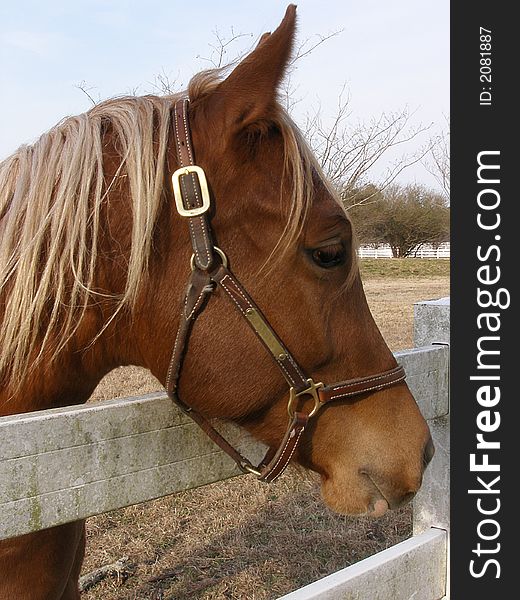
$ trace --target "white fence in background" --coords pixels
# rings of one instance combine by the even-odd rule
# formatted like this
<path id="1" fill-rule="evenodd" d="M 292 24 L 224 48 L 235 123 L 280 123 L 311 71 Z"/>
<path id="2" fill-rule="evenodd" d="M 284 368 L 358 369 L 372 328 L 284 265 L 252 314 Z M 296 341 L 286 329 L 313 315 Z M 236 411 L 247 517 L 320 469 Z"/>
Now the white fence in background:
<path id="1" fill-rule="evenodd" d="M 419 247 L 409 258 L 423 258 L 446 259 L 450 259 L 450 242 L 446 242 L 436 246 L 426 244 Z M 387 244 L 375 245 L 363 245 L 358 248 L 358 256 L 361 258 L 392 258 L 392 252 L 390 246 Z"/>
<path id="2" fill-rule="evenodd" d="M 163 392 L 144 396 L 48 410 L 0 418 L 0 539 L 35 531 L 235 476 L 239 473 L 233 462 L 204 435 L 192 421 L 175 408 Z M 375 600 L 435 600 L 448 599 L 449 466 L 449 351 L 448 347 L 449 303 L 443 301 L 416 305 L 416 348 L 395 354 L 406 370 L 408 382 L 423 414 L 429 423 L 437 450 L 414 504 L 414 536 L 367 559 L 285 596 L 284 600 Z M 243 451 L 260 460 L 264 449 L 238 429 L 230 427 L 225 434 Z"/>

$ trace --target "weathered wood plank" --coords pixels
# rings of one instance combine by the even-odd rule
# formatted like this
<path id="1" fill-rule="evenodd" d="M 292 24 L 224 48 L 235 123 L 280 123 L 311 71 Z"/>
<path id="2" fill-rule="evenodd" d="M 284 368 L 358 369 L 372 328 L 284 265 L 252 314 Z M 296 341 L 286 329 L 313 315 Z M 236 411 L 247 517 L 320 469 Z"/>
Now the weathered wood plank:
<path id="1" fill-rule="evenodd" d="M 450 297 L 447 297 L 438 299 L 418 302 L 414 304 L 414 345 L 418 347 L 433 343 L 450 343 Z"/>
<path id="2" fill-rule="evenodd" d="M 49 410 L 0 418 L 0 538 L 13 536 L 63 523 L 237 475 L 238 471 L 233 462 L 206 437 L 191 420 L 174 407 L 163 392 L 145 396 Z M 405 366 L 410 384 L 423 411 L 433 413 L 445 410 L 441 399 L 447 384 L 447 348 L 434 346 L 400 353 L 396 356 Z M 227 425 L 225 434 L 248 456 L 257 461 L 265 450 L 242 431 Z"/>
<path id="3" fill-rule="evenodd" d="M 433 345 L 394 353 L 395 357 L 405 368 L 407 376 L 407 382 L 416 400 L 423 415 L 427 420 L 447 415 L 449 411 L 449 347 L 440 345 Z"/>
<path id="4" fill-rule="evenodd" d="M 364 560 L 284 596 L 278 600 L 412 600 L 437 600 L 444 597 L 446 588 L 447 553 L 447 533 L 439 529 L 431 529 Z"/>
<path id="5" fill-rule="evenodd" d="M 213 451 L 206 455 L 146 469 L 136 472 L 103 479 L 82 485 L 73 486 L 47 493 L 27 497 L 0 505 L 2 516 L 0 530 L 2 537 L 10 537 L 87 517 L 170 494 L 228 478 L 238 474 L 233 463 L 220 452 Z"/>
<path id="6" fill-rule="evenodd" d="M 436 450 L 435 455 L 425 474 L 421 488 L 414 499 L 413 516 L 413 530 L 415 534 L 419 533 L 433 526 L 449 531 L 450 527 L 450 415 L 445 413 L 430 418 L 428 422 Z M 421 302 L 415 305 L 414 336 L 416 343 L 438 343 L 449 344 L 450 338 L 450 298 Z"/>
<path id="7" fill-rule="evenodd" d="M 190 419 L 181 413 L 162 392 L 140 397 L 106 401 L 90 405 L 63 408 L 0 418 L 0 537 L 9 537 L 63 523 L 225 479 L 240 474 L 234 463 L 211 442 Z M 222 429 L 227 437 L 248 456 L 259 461 L 265 448 L 237 427 L 223 424 Z"/>
<path id="8" fill-rule="evenodd" d="M 32 456 L 9 459 L 0 463 L 0 481 L 10 480 L 11 485 L 0 488 L 0 502 L 8 502 L 27 497 L 27 483 L 41 495 L 68 487 L 78 487 L 97 482 L 101 479 L 117 478 L 121 473 L 121 457 L 125 457 L 122 472 L 129 475 L 164 465 L 203 456 L 215 450 L 214 446 L 198 434 L 196 423 L 185 424 L 127 436 L 119 436 L 112 439 L 66 448 L 62 448 Z M 72 466 L 77 477 L 72 480 L 68 464 Z"/>
<path id="9" fill-rule="evenodd" d="M 163 428 L 192 421 L 178 410 L 172 410 L 172 405 L 164 392 L 156 392 L 148 395 L 104 401 L 96 403 L 58 408 L 32 413 L 26 413 L 0 418 L 1 444 L 1 456 L 2 460 L 48 452 L 57 448 L 68 448 Z"/>

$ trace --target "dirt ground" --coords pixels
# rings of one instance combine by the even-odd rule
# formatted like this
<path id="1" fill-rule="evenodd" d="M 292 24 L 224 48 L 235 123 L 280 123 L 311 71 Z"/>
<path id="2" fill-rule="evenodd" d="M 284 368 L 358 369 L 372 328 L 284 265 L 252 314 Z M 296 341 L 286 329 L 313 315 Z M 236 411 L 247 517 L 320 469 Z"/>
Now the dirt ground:
<path id="1" fill-rule="evenodd" d="M 129 566 L 125 573 L 108 577 L 81 595 L 86 600 L 156 600 L 165 599 L 216 600 L 224 599 L 271 600 L 368 556 L 409 536 L 411 532 L 411 510 L 409 506 L 377 519 L 340 517 L 331 513 L 323 506 L 314 478 L 293 469 L 273 484 L 267 486 L 250 477 L 241 477 L 131 507 L 89 519 L 87 529 L 87 553 L 83 571 L 87 573 L 126 556 Z M 400 261 L 379 259 L 362 263 L 367 298 L 375 318 L 391 349 L 396 350 L 413 346 L 413 302 L 449 295 L 449 274 L 447 261 Z M 131 367 L 112 371 L 98 387 L 92 400 L 140 394 L 159 389 L 160 385 L 144 370 Z"/>

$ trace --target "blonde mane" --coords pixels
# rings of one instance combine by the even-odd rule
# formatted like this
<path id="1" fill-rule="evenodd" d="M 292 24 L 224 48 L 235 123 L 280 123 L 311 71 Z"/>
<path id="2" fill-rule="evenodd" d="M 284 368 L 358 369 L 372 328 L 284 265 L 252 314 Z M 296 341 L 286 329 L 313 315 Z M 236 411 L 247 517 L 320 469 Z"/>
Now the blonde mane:
<path id="1" fill-rule="evenodd" d="M 171 108 L 176 96 L 119 97 L 100 103 L 84 114 L 63 120 L 31 145 L 22 146 L 0 165 L 0 382 L 20 381 L 30 368 L 38 364 L 52 342 L 51 357 L 56 357 L 76 332 L 88 305 L 105 295 L 93 288 L 98 260 L 101 209 L 117 177 L 127 176 L 132 210 L 132 242 L 125 287 L 121 296 L 108 296 L 114 303 L 113 318 L 125 307 L 132 309 L 146 275 L 151 251 L 154 228 L 164 195 L 164 184 Z M 319 166 L 299 131 L 285 111 L 280 106 L 275 119 L 285 141 L 285 166 L 293 181 L 292 201 L 283 203 L 288 209 L 285 231 L 275 250 L 277 255 L 283 255 L 299 236 L 312 200 L 312 171 L 320 173 Z M 103 171 L 103 134 L 109 124 L 122 160 L 113 178 L 108 182 Z M 222 70 L 200 73 L 191 80 L 188 92 L 194 103 L 213 90 L 221 80 Z"/>
<path id="2" fill-rule="evenodd" d="M 149 259 L 152 234 L 163 191 L 171 99 L 148 96 L 113 99 L 99 104 L 86 113 L 66 119 L 41 136 L 33 146 L 23 146 L 0 165 L 0 297 L 5 308 L 0 336 L 0 373 L 18 379 L 27 371 L 29 359 L 33 365 L 38 362 L 54 334 L 59 333 L 60 342 L 52 351 L 57 356 L 78 328 L 85 309 L 96 293 L 92 286 L 97 266 L 101 208 L 117 176 L 127 175 L 133 214 L 132 244 L 125 290 L 117 300 L 114 315 L 124 306 L 134 302 Z M 103 170 L 103 132 L 109 122 L 116 137 L 121 163 L 112 181 L 105 182 Z"/>

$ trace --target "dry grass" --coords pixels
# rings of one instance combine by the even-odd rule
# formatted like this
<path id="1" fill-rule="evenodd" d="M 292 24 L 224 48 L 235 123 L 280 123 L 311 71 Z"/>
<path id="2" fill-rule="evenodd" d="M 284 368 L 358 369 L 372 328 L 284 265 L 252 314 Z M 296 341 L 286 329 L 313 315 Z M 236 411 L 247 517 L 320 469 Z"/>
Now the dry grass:
<path id="1" fill-rule="evenodd" d="M 377 323 L 387 343 L 392 350 L 408 348 L 413 346 L 413 304 L 418 301 L 443 297 L 449 295 L 449 285 L 446 278 L 434 277 L 430 279 L 418 280 L 404 279 L 400 278 L 391 280 L 369 279 L 364 284 L 365 291 L 369 305 Z"/>
<path id="2" fill-rule="evenodd" d="M 409 506 L 377 520 L 342 517 L 330 513 L 321 502 L 317 487 L 310 479 L 293 470 L 269 487 L 250 477 L 242 477 L 124 509 L 89 519 L 87 529 L 88 541 L 84 573 L 125 556 L 131 557 L 135 570 L 126 581 L 108 578 L 83 595 L 86 600 L 233 599 L 270 600 L 368 556 L 409 536 L 411 531 L 411 512 Z M 394 350 L 412 346 L 413 302 L 449 295 L 449 261 L 392 260 L 362 261 L 366 294 L 373 313 L 390 347 Z M 135 368 L 113 370 L 96 389 L 95 399 L 138 394 L 158 389 L 159 385 L 146 371 Z"/>
<path id="3" fill-rule="evenodd" d="M 410 534 L 409 510 L 404 509 L 379 520 L 345 518 L 334 515 L 325 509 L 314 484 L 293 472 L 269 487 L 251 478 L 239 478 L 129 508 L 89 520 L 89 550 L 85 567 L 87 571 L 127 554 L 136 564 L 136 572 L 124 583 L 108 579 L 86 594 L 84 598 L 105 600 L 170 598 L 181 599 L 274 599 L 323 575 L 348 565 L 393 543 L 396 538 L 402 539 Z"/>

